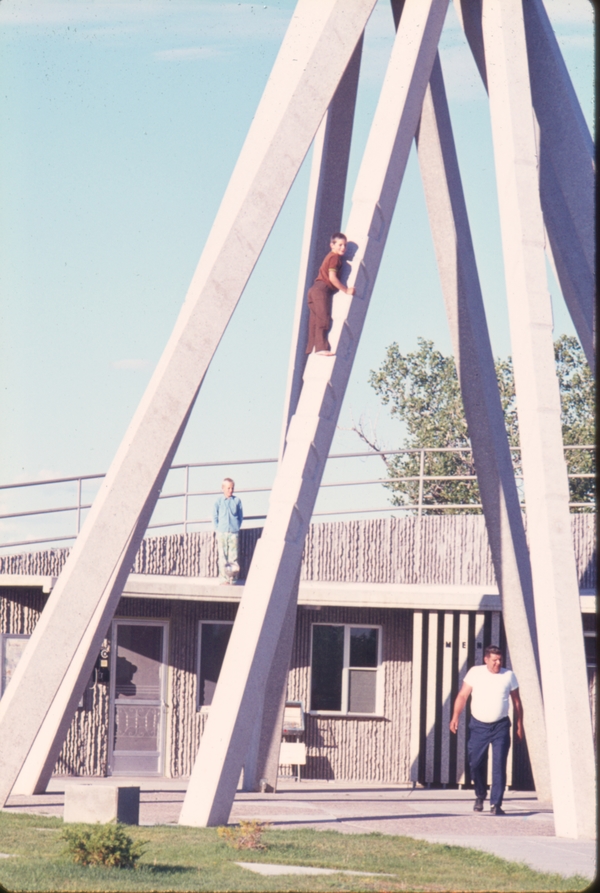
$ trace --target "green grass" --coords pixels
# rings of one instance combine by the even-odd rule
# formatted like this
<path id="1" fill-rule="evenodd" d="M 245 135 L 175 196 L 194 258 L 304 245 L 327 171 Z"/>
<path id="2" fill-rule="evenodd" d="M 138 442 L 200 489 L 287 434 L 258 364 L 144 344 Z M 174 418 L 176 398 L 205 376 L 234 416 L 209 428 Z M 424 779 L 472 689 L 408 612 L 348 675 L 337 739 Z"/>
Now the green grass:
<path id="1" fill-rule="evenodd" d="M 408 838 L 378 834 L 347 835 L 332 831 L 296 830 L 267 830 L 262 838 L 268 849 L 262 851 L 234 850 L 219 838 L 216 830 L 165 826 L 129 828 L 132 838 L 147 840 L 146 851 L 136 870 L 87 867 L 72 864 L 64 854 L 65 841 L 61 837 L 63 819 L 0 813 L 0 851 L 14 856 L 0 860 L 0 883 L 9 891 L 178 891 L 391 891 L 576 891 L 589 886 L 589 880 L 579 876 L 566 879 L 556 875 L 544 874 L 475 850 L 427 843 Z M 349 876 L 292 876 L 262 877 L 234 865 L 237 861 L 279 863 L 387 873 L 395 876 L 386 878 L 360 878 Z"/>

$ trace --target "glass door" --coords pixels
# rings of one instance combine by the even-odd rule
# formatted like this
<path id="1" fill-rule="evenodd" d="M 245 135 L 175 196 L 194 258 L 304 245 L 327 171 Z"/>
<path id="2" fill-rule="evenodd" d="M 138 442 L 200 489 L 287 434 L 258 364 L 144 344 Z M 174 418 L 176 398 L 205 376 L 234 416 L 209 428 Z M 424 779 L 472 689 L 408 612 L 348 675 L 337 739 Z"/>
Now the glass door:
<path id="1" fill-rule="evenodd" d="M 167 622 L 114 620 L 111 653 L 111 693 L 109 739 L 109 775 L 162 775 L 163 769 L 165 697 L 168 627 Z"/>

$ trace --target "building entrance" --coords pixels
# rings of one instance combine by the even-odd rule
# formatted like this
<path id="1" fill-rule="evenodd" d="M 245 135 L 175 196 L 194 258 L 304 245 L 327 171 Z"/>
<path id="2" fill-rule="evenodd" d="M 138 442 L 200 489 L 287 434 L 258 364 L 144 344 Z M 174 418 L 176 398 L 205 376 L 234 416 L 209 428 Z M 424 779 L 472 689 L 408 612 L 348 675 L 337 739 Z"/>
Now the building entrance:
<path id="1" fill-rule="evenodd" d="M 155 622 L 114 620 L 113 627 L 111 658 L 109 750 L 109 775 L 162 775 L 164 770 L 164 729 L 168 627 L 167 622 Z"/>

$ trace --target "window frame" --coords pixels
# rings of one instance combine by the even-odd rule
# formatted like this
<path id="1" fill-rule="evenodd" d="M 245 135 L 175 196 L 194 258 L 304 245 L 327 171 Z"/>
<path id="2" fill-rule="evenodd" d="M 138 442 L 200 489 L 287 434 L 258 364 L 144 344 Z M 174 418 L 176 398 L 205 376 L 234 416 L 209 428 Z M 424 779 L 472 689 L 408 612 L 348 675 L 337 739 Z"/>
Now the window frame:
<path id="1" fill-rule="evenodd" d="M 218 620 L 205 620 L 198 620 L 197 658 L 196 665 L 196 711 L 202 713 L 209 713 L 211 705 L 200 704 L 201 690 L 200 691 L 201 670 L 202 648 L 202 625 L 217 625 L 233 627 L 234 621 Z"/>
<path id="2" fill-rule="evenodd" d="M 595 630 L 584 630 L 584 647 L 585 653 L 586 667 L 588 670 L 593 669 L 595 670 L 597 666 L 597 654 L 595 653 L 592 657 L 588 657 L 587 649 L 585 647 L 585 639 L 593 639 L 595 644 L 595 652 L 597 652 L 597 648 L 596 643 L 597 635 Z"/>
<path id="3" fill-rule="evenodd" d="M 380 718 L 384 717 L 384 675 L 382 655 L 383 633 L 383 628 L 381 624 L 362 623 L 312 622 L 311 626 L 310 641 L 310 662 L 308 686 L 308 692 L 310 700 L 310 708 L 307 712 L 314 716 Z M 341 704 L 341 710 L 321 710 L 312 708 L 313 645 L 314 641 L 313 628 L 318 626 L 344 627 L 344 635 Z M 351 669 L 367 670 L 376 674 L 375 701 L 375 712 L 350 712 L 349 707 L 349 681 Z M 356 668 L 349 666 L 351 629 L 374 629 L 378 630 L 377 643 L 377 663 L 375 668 L 360 667 Z"/>
<path id="4" fill-rule="evenodd" d="M 0 698 L 2 697 L 6 688 L 5 671 L 5 660 L 6 640 L 19 639 L 28 641 L 31 637 L 31 633 L 14 633 L 6 632 L 4 633 L 0 633 Z"/>

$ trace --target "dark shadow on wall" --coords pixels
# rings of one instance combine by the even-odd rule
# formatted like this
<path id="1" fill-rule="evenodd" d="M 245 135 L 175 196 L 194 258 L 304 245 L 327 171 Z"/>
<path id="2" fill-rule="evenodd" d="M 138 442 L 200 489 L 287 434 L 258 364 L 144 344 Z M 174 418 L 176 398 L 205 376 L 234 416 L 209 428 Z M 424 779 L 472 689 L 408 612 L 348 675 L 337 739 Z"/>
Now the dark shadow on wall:
<path id="1" fill-rule="evenodd" d="M 335 781 L 335 775 L 329 759 L 325 756 L 313 756 L 307 755 L 306 762 L 306 766 L 302 767 L 301 773 L 303 777 L 312 780 L 318 780 Z"/>
<path id="2" fill-rule="evenodd" d="M 595 589 L 597 581 L 597 554 L 595 549 L 593 553 L 590 557 L 586 567 L 580 576 L 579 585 L 581 589 Z"/>

